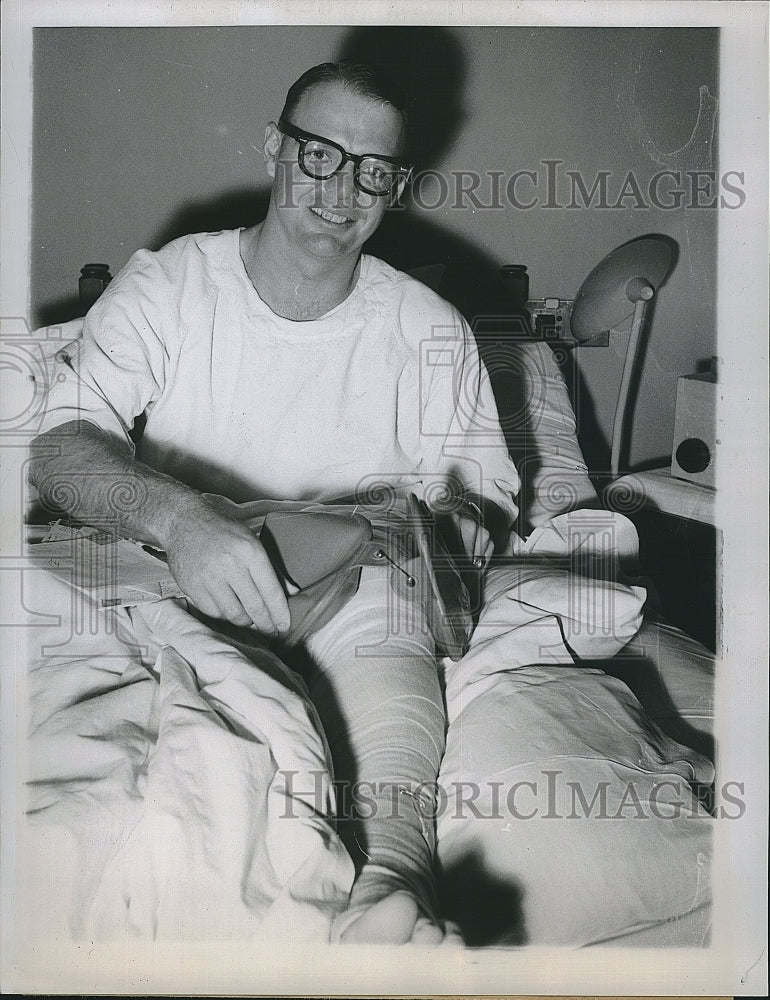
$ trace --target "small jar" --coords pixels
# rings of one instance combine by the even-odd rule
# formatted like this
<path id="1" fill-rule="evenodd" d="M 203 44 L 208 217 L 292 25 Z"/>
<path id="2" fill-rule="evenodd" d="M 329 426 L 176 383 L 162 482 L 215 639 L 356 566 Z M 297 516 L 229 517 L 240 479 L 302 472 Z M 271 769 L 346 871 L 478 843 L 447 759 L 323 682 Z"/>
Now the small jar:
<path id="1" fill-rule="evenodd" d="M 96 263 L 90 263 L 81 268 L 81 275 L 79 279 L 79 299 L 81 305 L 88 309 L 98 298 L 112 279 L 108 264 Z"/>
<path id="2" fill-rule="evenodd" d="M 526 265 L 510 264 L 501 267 L 500 276 L 507 293 L 509 303 L 513 311 L 523 311 L 529 299 L 529 277 Z"/>

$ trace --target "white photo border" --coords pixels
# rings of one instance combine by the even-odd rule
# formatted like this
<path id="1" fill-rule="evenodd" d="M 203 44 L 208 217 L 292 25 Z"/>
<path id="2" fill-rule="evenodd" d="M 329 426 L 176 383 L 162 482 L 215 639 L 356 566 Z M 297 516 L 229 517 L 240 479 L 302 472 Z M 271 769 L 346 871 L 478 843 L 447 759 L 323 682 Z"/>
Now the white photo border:
<path id="1" fill-rule="evenodd" d="M 724 611 L 723 654 L 718 673 L 719 771 L 745 783 L 746 813 L 743 820 L 717 824 L 716 924 L 710 949 L 667 952 L 657 959 L 645 950 L 595 948 L 578 952 L 550 949 L 411 955 L 386 949 L 355 949 L 355 961 L 342 961 L 342 952 L 310 945 L 300 956 L 256 948 L 244 955 L 243 945 L 135 945 L 54 946 L 44 955 L 11 950 L 14 903 L 14 818 L 17 800 L 18 698 L 13 672 L 19 637 L 3 628 L 2 727 L 3 990 L 58 993 L 353 994 L 526 993 L 756 995 L 766 983 L 767 789 L 768 516 L 767 432 L 768 288 L 767 6 L 763 3 L 719 2 L 575 2 L 564 0 L 516 3 L 454 0 L 390 3 L 338 0 L 171 2 L 167 0 L 4 0 L 2 7 L 2 273 L 0 318 L 29 317 L 32 119 L 32 28 L 44 25 L 152 26 L 278 24 L 431 24 L 605 26 L 719 26 L 721 42 L 719 141 L 722 160 L 745 165 L 747 212 L 719 213 L 717 324 L 721 372 L 718 426 L 726 457 L 719 472 L 718 521 L 724 527 L 723 578 Z M 21 516 L 18 510 L 6 509 L 2 521 L 2 539 Z"/>

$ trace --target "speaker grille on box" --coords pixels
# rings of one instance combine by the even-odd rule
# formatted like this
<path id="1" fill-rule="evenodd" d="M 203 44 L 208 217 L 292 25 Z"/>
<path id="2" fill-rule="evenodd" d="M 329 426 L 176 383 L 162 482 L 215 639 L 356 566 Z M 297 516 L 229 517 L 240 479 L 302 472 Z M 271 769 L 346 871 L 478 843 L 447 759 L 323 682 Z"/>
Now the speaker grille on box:
<path id="1" fill-rule="evenodd" d="M 671 470 L 672 475 L 713 489 L 716 485 L 715 479 L 716 379 L 712 372 L 678 378 Z"/>

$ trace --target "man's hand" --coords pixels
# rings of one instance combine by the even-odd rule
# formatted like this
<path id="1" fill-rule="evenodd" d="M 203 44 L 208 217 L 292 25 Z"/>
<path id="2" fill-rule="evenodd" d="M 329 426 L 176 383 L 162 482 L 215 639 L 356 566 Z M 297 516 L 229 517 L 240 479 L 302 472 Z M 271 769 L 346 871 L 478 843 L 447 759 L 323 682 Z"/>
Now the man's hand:
<path id="1" fill-rule="evenodd" d="M 125 442 L 87 422 L 71 421 L 42 434 L 32 442 L 30 478 L 49 507 L 56 508 L 73 494 L 62 509 L 84 524 L 113 524 L 120 536 L 146 542 L 167 552 L 169 568 L 181 589 L 203 613 L 242 626 L 253 626 L 270 635 L 288 631 L 291 622 L 286 596 L 262 544 L 244 524 L 226 514 L 189 487 L 135 460 Z M 114 495 L 116 485 L 126 487 L 139 501 L 116 508 Z"/>
<path id="2" fill-rule="evenodd" d="M 185 504 L 173 521 L 165 543 L 169 568 L 180 587 L 198 609 L 210 617 L 224 619 L 238 626 L 255 626 L 259 631 L 272 635 L 287 632 L 290 626 L 290 616 L 286 596 L 262 544 L 248 528 L 216 511 L 210 504 L 198 497 L 194 505 Z"/>

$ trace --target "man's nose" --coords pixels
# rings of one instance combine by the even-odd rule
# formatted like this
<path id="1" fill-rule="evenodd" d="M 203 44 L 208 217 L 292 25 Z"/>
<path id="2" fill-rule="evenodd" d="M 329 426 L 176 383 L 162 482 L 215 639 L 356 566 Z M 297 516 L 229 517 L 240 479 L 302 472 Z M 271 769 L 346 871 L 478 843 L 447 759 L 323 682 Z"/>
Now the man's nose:
<path id="1" fill-rule="evenodd" d="M 356 166 L 352 161 L 348 161 L 330 178 L 329 182 L 338 207 L 352 206 L 357 201 L 358 190 L 355 184 L 355 176 Z"/>
<path id="2" fill-rule="evenodd" d="M 331 193 L 336 202 L 338 208 L 356 208 L 364 210 L 372 208 L 377 202 L 376 197 L 362 190 L 355 182 L 356 178 L 357 167 L 352 161 L 348 161 L 327 183 L 335 185 Z"/>

